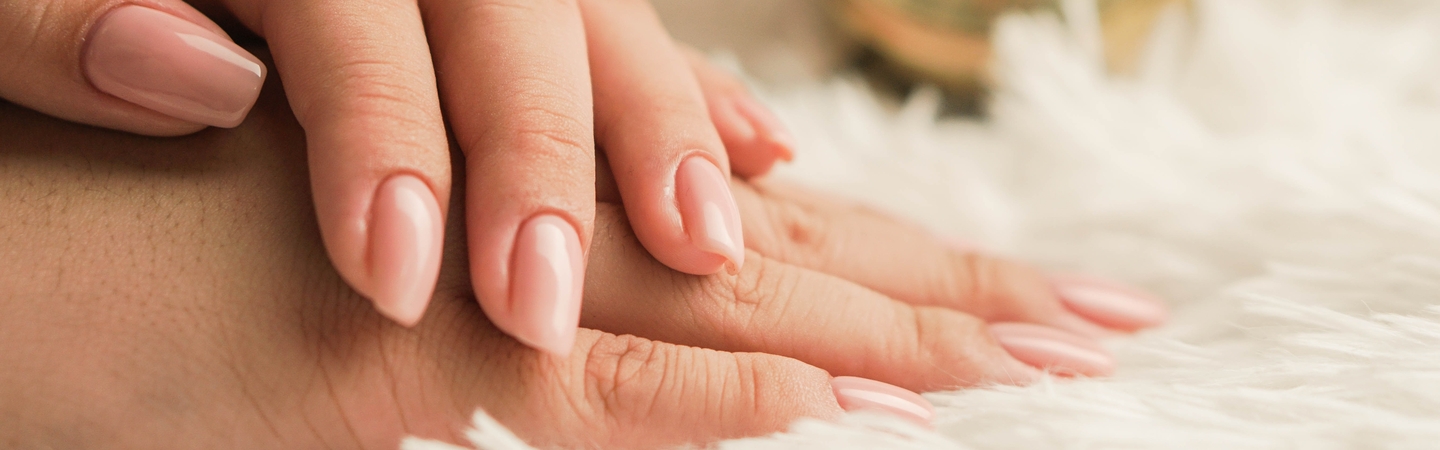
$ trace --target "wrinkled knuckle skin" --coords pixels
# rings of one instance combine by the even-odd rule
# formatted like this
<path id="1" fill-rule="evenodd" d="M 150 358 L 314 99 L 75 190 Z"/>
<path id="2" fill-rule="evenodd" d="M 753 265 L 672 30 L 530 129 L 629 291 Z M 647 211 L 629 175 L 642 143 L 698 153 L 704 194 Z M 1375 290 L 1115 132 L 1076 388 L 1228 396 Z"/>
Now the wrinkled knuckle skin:
<path id="1" fill-rule="evenodd" d="M 295 113 L 302 123 L 310 124 L 321 123 L 318 118 L 341 113 L 351 120 L 360 122 L 347 126 L 354 126 L 370 135 L 377 135 L 372 129 L 379 126 L 389 130 L 407 130 L 405 133 L 383 133 L 401 140 L 414 139 L 419 131 L 438 129 L 440 122 L 435 103 L 417 87 L 425 83 L 412 83 L 403 76 L 396 78 L 395 73 L 409 73 L 387 61 L 353 60 L 345 63 L 336 73 L 336 78 L 332 84 L 334 91 L 342 94 L 323 96 L 317 101 L 295 105 Z"/>
<path id="2" fill-rule="evenodd" d="M 595 343 L 586 354 L 583 400 L 582 404 L 589 405 L 589 411 L 613 429 L 631 428 L 643 423 L 653 415 L 670 370 L 674 369 L 675 347 L 659 344 L 649 340 L 628 335 L 624 336 L 606 336 Z"/>
<path id="3" fill-rule="evenodd" d="M 773 313 L 785 310 L 785 305 L 797 292 L 800 281 L 797 271 L 788 265 L 771 260 L 752 251 L 747 254 L 747 263 L 739 274 L 732 276 L 712 276 L 698 279 L 689 303 L 690 311 L 699 326 L 694 327 L 709 338 L 699 339 L 700 345 L 726 351 L 751 351 L 768 336 L 774 333 L 773 325 L 779 318 Z"/>
<path id="4" fill-rule="evenodd" d="M 552 166 L 558 164 L 586 164 L 593 165 L 594 146 L 590 128 L 584 122 L 554 106 L 535 106 L 523 110 L 512 117 L 506 147 L 520 150 L 521 154 L 538 159 L 530 163 L 545 166 Z"/>

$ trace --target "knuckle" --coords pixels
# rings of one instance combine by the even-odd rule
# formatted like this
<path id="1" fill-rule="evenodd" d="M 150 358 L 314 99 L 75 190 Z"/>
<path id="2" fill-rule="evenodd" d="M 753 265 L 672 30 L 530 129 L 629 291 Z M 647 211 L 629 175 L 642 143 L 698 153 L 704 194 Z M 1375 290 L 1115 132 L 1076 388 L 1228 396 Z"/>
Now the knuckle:
<path id="1" fill-rule="evenodd" d="M 953 269 L 942 272 L 947 276 L 934 277 L 933 281 L 939 285 L 932 287 L 929 291 L 938 293 L 941 298 L 948 298 L 965 306 L 965 310 L 982 317 L 987 317 L 993 313 L 993 306 L 997 303 L 992 301 L 1000 281 L 998 275 L 1002 270 L 995 260 L 976 253 L 951 254 L 950 263 Z"/>
<path id="2" fill-rule="evenodd" d="M 352 118 L 363 120 L 389 128 L 408 130 L 432 130 L 438 123 L 438 104 L 416 87 L 427 84 L 407 82 L 407 71 L 390 61 L 352 60 L 344 63 L 333 73 L 335 78 L 327 82 L 337 94 L 323 97 L 316 101 L 296 106 L 295 113 L 302 123 L 319 123 L 314 120 L 318 116 L 328 116 L 340 111 Z"/>
<path id="3" fill-rule="evenodd" d="M 794 262 L 799 265 L 813 267 L 823 263 L 843 252 L 840 241 L 835 237 L 833 224 L 823 215 L 818 212 L 790 202 L 765 199 L 765 215 L 767 219 L 759 234 L 760 240 L 757 244 L 767 246 L 766 251 L 781 259 Z"/>
<path id="4" fill-rule="evenodd" d="M 937 285 L 928 289 L 947 301 L 939 304 L 956 304 L 961 309 L 982 318 L 994 320 L 1016 320 L 1046 314 L 1044 310 L 1056 305 L 1043 300 L 1053 299 L 1049 292 L 1049 285 L 1044 276 L 1034 269 L 1016 262 L 991 257 L 976 253 L 953 254 L 950 261 L 951 269 L 944 271 L 944 275 L 934 278 Z"/>
<path id="5" fill-rule="evenodd" d="M 599 416 L 613 423 L 629 424 L 641 421 L 654 410 L 661 391 L 667 382 L 666 378 L 675 358 L 674 347 L 659 344 L 645 339 L 628 336 L 609 336 L 597 341 L 585 355 L 583 401 L 575 403 L 590 405 L 589 409 Z"/>
<path id="6" fill-rule="evenodd" d="M 510 118 L 508 130 L 509 136 L 503 145 L 510 148 L 520 149 L 521 153 L 527 157 L 539 159 L 536 163 L 545 164 L 556 164 L 591 163 L 594 153 L 590 129 L 585 122 L 568 113 L 560 112 L 565 108 L 543 107 L 529 107 L 523 109 Z"/>
<path id="7" fill-rule="evenodd" d="M 799 289 L 801 278 L 798 271 L 789 266 L 764 257 L 751 251 L 747 256 L 747 263 L 738 275 L 707 277 L 700 279 L 689 305 L 692 313 L 703 329 L 719 334 L 721 342 L 740 343 L 753 342 L 757 339 L 772 334 L 773 325 L 779 321 Z"/>

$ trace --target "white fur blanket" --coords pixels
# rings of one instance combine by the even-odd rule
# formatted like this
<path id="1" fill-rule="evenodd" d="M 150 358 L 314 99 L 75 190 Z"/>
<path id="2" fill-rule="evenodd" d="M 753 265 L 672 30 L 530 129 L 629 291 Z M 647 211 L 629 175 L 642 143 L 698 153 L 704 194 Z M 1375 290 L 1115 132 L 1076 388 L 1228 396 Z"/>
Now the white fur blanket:
<path id="1" fill-rule="evenodd" d="M 779 174 L 855 197 L 1003 253 L 1059 270 L 1095 272 L 1137 284 L 1166 296 L 1176 310 L 1171 324 L 1112 344 L 1122 364 L 1115 377 L 1092 380 L 1056 380 L 1035 386 L 926 394 L 939 410 L 933 433 L 884 417 L 857 414 L 838 424 L 802 420 L 787 434 L 721 444 L 726 448 L 1440 448 L 1440 2 L 1428 0 L 1200 0 L 1190 21 L 1176 14 L 1164 20 L 1136 77 L 1113 79 L 1103 72 L 1092 20 L 1083 1 L 1068 2 L 1069 21 L 1049 16 L 1008 18 L 997 31 L 999 87 L 986 120 L 936 119 L 938 95 L 922 89 L 899 108 L 887 107 L 852 77 L 795 83 L 793 66 L 771 72 L 792 75 L 787 82 L 761 88 L 800 139 L 798 160 Z M 816 11 L 810 2 L 659 1 L 669 20 L 712 19 L 695 11 L 750 8 L 774 15 Z M 731 41 L 753 73 L 767 61 L 793 61 L 795 48 L 817 61 L 807 29 L 783 28 L 784 46 L 757 46 L 748 41 Z M 475 445 L 495 449 L 526 448 L 480 414 Z M 405 443 L 408 449 L 449 448 L 417 440 Z M 723 29 L 707 20 L 700 30 Z"/>

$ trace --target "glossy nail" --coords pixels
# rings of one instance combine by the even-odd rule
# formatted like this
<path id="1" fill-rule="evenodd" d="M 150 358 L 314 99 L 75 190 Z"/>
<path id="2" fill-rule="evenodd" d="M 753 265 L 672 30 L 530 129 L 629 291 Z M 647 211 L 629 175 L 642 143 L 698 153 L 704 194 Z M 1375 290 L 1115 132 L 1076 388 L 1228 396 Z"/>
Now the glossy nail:
<path id="1" fill-rule="evenodd" d="M 1054 287 L 1057 294 L 1071 310 L 1091 321 L 1106 327 L 1127 330 L 1135 330 L 1159 325 L 1167 320 L 1168 313 L 1163 303 L 1152 297 L 1094 280 L 1079 278 L 1067 278 L 1054 282 Z"/>
<path id="2" fill-rule="evenodd" d="M 512 277 L 510 287 L 510 319 L 504 321 L 510 334 L 531 347 L 559 356 L 567 356 L 574 346 L 581 304 L 584 273 L 584 260 L 577 232 L 570 223 L 554 215 L 544 214 L 532 218 L 523 224 L 516 240 L 512 262 Z"/>
<path id="3" fill-rule="evenodd" d="M 896 415 L 909 420 L 928 426 L 935 415 L 933 406 L 921 396 L 911 391 L 889 384 L 863 378 L 842 376 L 833 378 L 832 385 L 838 404 L 847 412 L 862 410 L 875 410 Z"/>
<path id="4" fill-rule="evenodd" d="M 368 261 L 370 272 L 367 292 L 379 312 L 404 326 L 412 326 L 420 320 L 437 284 L 443 241 L 443 224 L 435 195 L 423 181 L 411 175 L 397 175 L 382 183 L 371 206 Z"/>
<path id="5" fill-rule="evenodd" d="M 737 271 L 743 266 L 744 244 L 738 208 L 730 190 L 728 180 L 714 163 L 703 157 L 695 156 L 687 159 L 680 164 L 676 176 L 676 196 L 683 225 L 691 240 L 701 250 L 722 256 L 730 260 L 730 270 Z"/>
<path id="6" fill-rule="evenodd" d="M 1116 364 L 1110 353 L 1093 340 L 1050 327 L 1023 323 L 996 323 L 989 326 L 991 333 L 1005 350 L 1018 360 L 1034 367 L 1050 371 L 1062 375 L 1104 376 L 1112 373 Z"/>
<path id="7" fill-rule="evenodd" d="M 132 5 L 116 8 L 101 18 L 89 35 L 82 63 L 86 76 L 97 89 L 132 103 L 181 120 L 227 128 L 239 125 L 256 101 L 266 75 L 266 68 L 262 62 L 227 38 L 199 25 L 155 9 Z"/>
<path id="8" fill-rule="evenodd" d="M 793 136 L 788 129 L 770 109 L 753 98 L 748 96 L 736 96 L 733 102 L 735 109 L 742 115 L 746 117 L 755 130 L 758 138 L 764 140 L 779 157 L 786 161 L 793 161 L 795 144 Z"/>

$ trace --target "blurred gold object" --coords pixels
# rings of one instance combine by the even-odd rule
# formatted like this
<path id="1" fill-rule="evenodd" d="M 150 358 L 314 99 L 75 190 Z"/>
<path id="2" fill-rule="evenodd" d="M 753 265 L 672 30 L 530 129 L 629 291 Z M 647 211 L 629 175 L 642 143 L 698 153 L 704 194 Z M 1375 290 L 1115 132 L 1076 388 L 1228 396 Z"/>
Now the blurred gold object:
<path id="1" fill-rule="evenodd" d="M 1000 15 L 1015 10 L 1059 10 L 1058 0 L 835 0 L 837 17 L 852 34 L 887 60 L 903 77 L 934 82 L 951 93 L 963 97 L 973 97 L 982 92 L 986 84 L 991 48 L 988 39 L 993 24 Z M 1168 6 L 1188 4 L 1188 0 L 1098 0 L 1108 67 L 1112 72 L 1125 73 L 1133 69 L 1156 20 Z"/>

